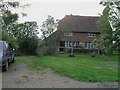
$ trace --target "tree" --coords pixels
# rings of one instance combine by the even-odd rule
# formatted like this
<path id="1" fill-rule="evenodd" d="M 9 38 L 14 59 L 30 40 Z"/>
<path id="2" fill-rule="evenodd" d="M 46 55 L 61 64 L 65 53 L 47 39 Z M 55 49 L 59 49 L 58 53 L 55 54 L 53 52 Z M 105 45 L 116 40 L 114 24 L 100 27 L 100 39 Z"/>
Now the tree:
<path id="1" fill-rule="evenodd" d="M 28 55 L 35 55 L 36 53 L 36 52 L 38 45 L 38 37 L 37 36 L 34 36 L 30 37 L 24 38 L 19 41 L 19 52 L 20 50 L 23 54 Z"/>
<path id="2" fill-rule="evenodd" d="M 0 16 L 2 19 L 2 21 L 1 28 L 2 26 L 1 30 L 2 34 L 1 32 L 2 36 L 2 40 L 4 40 L 10 42 L 12 45 L 13 43 L 13 47 L 14 45 L 16 49 L 18 45 L 17 44 L 17 39 L 14 37 L 13 32 L 14 34 L 13 29 L 11 29 L 13 26 L 13 24 L 17 24 L 18 16 L 18 14 L 16 13 L 12 13 L 12 9 L 19 8 L 17 7 L 22 7 L 19 2 L 6 0 L 0 0 L 0 13 L 1 11 Z"/>
<path id="3" fill-rule="evenodd" d="M 24 54 L 28 54 L 33 55 L 31 54 L 36 54 L 36 52 L 38 45 L 38 37 L 37 36 L 38 32 L 37 28 L 38 30 L 38 26 L 36 22 L 27 22 L 19 24 L 16 26 L 15 25 L 13 29 L 15 29 L 14 32 L 15 30 L 16 32 L 15 31 L 14 36 L 18 38 L 19 46 L 19 50 Z M 17 32 L 16 30 L 17 27 L 17 31 L 18 30 Z"/>
<path id="4" fill-rule="evenodd" d="M 53 17 L 49 15 L 48 15 L 47 19 L 44 21 L 41 27 L 42 36 L 44 41 L 45 47 L 44 46 L 45 50 L 45 54 L 47 54 L 47 42 L 49 42 L 47 38 L 48 37 L 54 32 L 56 31 L 57 27 L 57 20 L 54 20 L 54 17 Z"/>
<path id="5" fill-rule="evenodd" d="M 54 21 L 54 17 L 53 17 L 49 15 L 48 15 L 47 19 L 44 21 L 41 27 L 41 30 L 43 39 L 47 38 L 47 37 L 53 33 L 56 29 L 57 28 L 57 24 L 55 20 Z"/>
<path id="6" fill-rule="evenodd" d="M 97 45 L 97 46 L 99 49 L 104 51 L 105 52 L 111 52 L 112 54 L 112 50 L 116 50 L 117 48 L 117 51 L 120 45 L 120 15 L 119 17 L 120 11 L 120 1 L 116 0 L 117 1 L 109 0 L 103 0 L 99 3 L 101 4 L 106 7 L 105 8 L 103 11 L 103 13 L 99 19 L 97 23 L 99 28 L 101 29 L 101 35 L 99 39 L 94 40 L 94 41 Z"/>
<path id="7" fill-rule="evenodd" d="M 97 23 L 97 24 L 101 31 L 101 34 L 99 40 L 95 41 L 98 42 L 99 42 L 97 46 L 96 44 L 97 48 L 98 48 L 103 51 L 107 53 L 109 52 L 110 54 L 112 51 L 113 41 L 112 43 L 113 39 L 112 41 L 113 34 L 112 29 L 110 25 L 110 23 L 108 17 L 109 13 L 108 10 L 109 12 L 109 7 L 106 7 L 103 11 L 103 13 L 99 19 Z"/>
<path id="8" fill-rule="evenodd" d="M 0 0 L 0 10 L 1 14 L 7 11 L 11 11 L 12 8 L 16 8 L 20 6 L 20 3 L 15 1 L 4 0 Z"/>
<path id="9" fill-rule="evenodd" d="M 36 48 L 37 50 L 38 38 L 37 36 L 38 32 L 38 26 L 36 22 L 32 21 L 31 22 L 17 23 L 12 23 L 10 27 L 9 26 L 9 31 L 11 33 L 6 36 L 5 34 L 3 38 L 4 38 L 4 39 L 10 42 L 11 41 L 11 37 L 10 40 L 7 40 L 8 38 L 7 39 L 8 35 L 10 37 L 11 36 L 12 37 L 12 41 L 16 41 L 17 43 L 17 47 L 15 48 L 19 49 L 17 50 L 24 54 L 28 54 L 32 55 L 30 54 L 35 54 Z"/>
<path id="10" fill-rule="evenodd" d="M 18 16 L 15 12 L 14 14 L 12 13 L 10 12 L 12 11 L 7 11 L 3 13 L 2 18 L 4 22 L 3 26 L 2 27 L 2 31 L 3 29 L 2 33 L 3 35 L 7 34 L 8 35 L 12 35 L 13 31 L 12 33 L 12 29 L 10 29 L 15 22 L 16 24 L 17 19 L 18 21 Z M 3 37 L 3 39 L 4 39 L 4 38 Z"/>
<path id="11" fill-rule="evenodd" d="M 102 0 L 100 4 L 102 4 L 104 6 L 109 8 L 108 12 L 108 16 L 109 22 L 111 26 L 112 30 L 112 39 L 113 43 L 112 47 L 115 51 L 115 49 L 118 50 L 120 49 L 120 1 L 118 0 L 113 0 L 115 1 L 111 0 L 103 0 L 103 2 Z"/>
<path id="12" fill-rule="evenodd" d="M 38 43 L 36 42 L 38 42 L 38 38 L 37 36 L 38 32 L 37 31 L 38 27 L 36 22 L 32 21 L 30 22 L 18 23 L 17 21 L 19 17 L 17 13 L 12 13 L 12 9 L 19 8 L 17 7 L 25 8 L 25 7 L 30 5 L 28 4 L 26 4 L 21 6 L 19 2 L 12 1 L 6 0 L 1 0 L 0 5 L 0 13 L 1 11 L 0 15 L 2 18 L 3 23 L 2 24 L 2 39 L 11 43 L 11 45 L 12 43 L 14 47 L 18 49 L 19 47 L 19 51 L 20 49 L 22 53 L 27 54 L 35 54 L 35 52 L 37 48 Z M 21 13 L 23 17 L 26 16 L 26 13 Z"/>
<path id="13" fill-rule="evenodd" d="M 32 22 L 26 22 L 17 24 L 13 24 L 13 26 L 9 29 L 12 29 L 14 37 L 18 38 L 19 39 L 30 37 L 36 36 L 38 33 L 38 26 L 36 22 L 34 21 L 30 21 Z"/>
<path id="14" fill-rule="evenodd" d="M 8 32 L 9 32 L 8 27 L 10 27 L 12 23 L 16 22 L 18 18 L 18 15 L 15 13 L 14 15 L 11 11 L 12 8 L 15 8 L 19 7 L 20 3 L 18 2 L 14 2 L 16 1 L 12 2 L 7 0 L 0 0 L 0 13 L 1 11 L 0 15 L 2 18 L 3 24 L 2 22 L 2 27 L 3 35 Z"/>
<path id="15" fill-rule="evenodd" d="M 113 41 L 114 45 L 113 43 L 113 48 L 117 50 L 120 50 L 120 1 L 119 0 L 115 0 L 117 1 L 111 2 L 109 1 L 108 7 L 109 6 L 110 7 L 109 16 L 110 21 L 112 29 L 113 29 Z"/>
<path id="16" fill-rule="evenodd" d="M 0 17 L 0 38 L 2 41 L 2 29 L 3 21 L 1 15 Z"/>
<path id="17" fill-rule="evenodd" d="M 12 2 L 5 0 L 0 0 L 0 13 L 1 11 L 0 16 L 2 18 L 1 22 L 2 21 L 1 27 L 3 27 L 1 29 L 2 39 L 9 42 L 15 47 L 17 47 L 17 43 L 15 38 L 13 38 L 12 33 L 9 29 L 11 26 L 11 24 L 16 22 L 18 18 L 18 15 L 15 13 L 11 13 L 11 9 L 14 8 L 20 7 L 19 6 L 19 2 Z"/>

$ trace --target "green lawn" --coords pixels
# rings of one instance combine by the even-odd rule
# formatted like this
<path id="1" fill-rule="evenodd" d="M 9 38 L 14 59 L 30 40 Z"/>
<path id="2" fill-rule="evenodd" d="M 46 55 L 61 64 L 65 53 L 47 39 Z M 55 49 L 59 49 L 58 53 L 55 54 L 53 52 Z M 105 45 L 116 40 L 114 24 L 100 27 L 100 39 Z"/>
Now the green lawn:
<path id="1" fill-rule="evenodd" d="M 54 72 L 59 74 L 65 76 L 72 78 L 76 80 L 85 81 L 97 82 L 106 81 L 118 81 L 118 56 L 103 56 L 105 55 L 94 57 L 90 57 L 90 55 L 76 55 L 76 57 L 68 57 L 68 55 L 66 54 L 57 54 L 59 55 L 47 56 L 26 56 L 16 57 L 18 62 L 27 64 L 30 69 L 41 70 L 47 68 L 49 68 L 54 71 Z"/>

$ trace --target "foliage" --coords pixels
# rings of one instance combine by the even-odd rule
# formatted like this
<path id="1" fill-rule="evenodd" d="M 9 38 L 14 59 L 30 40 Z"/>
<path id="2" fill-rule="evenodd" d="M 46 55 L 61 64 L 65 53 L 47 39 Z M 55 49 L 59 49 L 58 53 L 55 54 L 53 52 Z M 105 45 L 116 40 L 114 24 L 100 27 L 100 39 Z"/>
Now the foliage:
<path id="1" fill-rule="evenodd" d="M 44 40 L 46 38 L 53 33 L 56 29 L 57 28 L 57 24 L 55 20 L 54 21 L 54 17 L 53 17 L 49 15 L 48 15 L 47 19 L 44 21 L 41 27 L 41 30 L 43 37 Z"/>
<path id="2" fill-rule="evenodd" d="M 103 12 L 103 16 L 102 14 L 99 21 L 100 22 L 99 25 L 101 28 L 103 32 L 102 33 L 102 41 L 105 41 L 101 43 L 105 44 L 104 43 L 108 46 L 108 49 L 119 50 L 120 48 L 120 1 L 118 0 L 112 1 L 114 0 L 103 0 L 99 3 L 102 4 L 104 7 L 105 5 L 105 8 Z M 112 31 L 110 29 L 111 27 Z M 109 31 L 111 32 L 108 32 Z M 112 47 L 109 47 L 110 46 Z"/>
<path id="3" fill-rule="evenodd" d="M 2 3 L 2 4 L 0 4 L 1 5 L 3 5 L 4 6 L 4 7 L 1 6 L 1 8 L 0 10 L 2 11 L 2 16 L 1 14 L 2 20 L 2 40 L 4 40 L 10 42 L 14 48 L 18 48 L 18 44 L 16 38 L 14 38 L 12 31 L 13 30 L 10 30 L 11 27 L 14 22 L 15 24 L 18 19 L 18 14 L 14 13 L 11 13 L 11 11 L 9 11 L 9 9 L 4 8 L 7 7 L 6 5 L 5 7 L 4 4 L 6 3 Z M 13 5 L 12 4 L 11 2 L 11 6 L 9 4 L 8 6 L 12 7 L 12 6 L 15 7 L 17 6 Z M 10 2 L 8 3 L 10 4 Z"/>
<path id="4" fill-rule="evenodd" d="M 91 57 L 95 57 L 96 56 L 96 52 L 94 50 L 91 54 Z"/>
<path id="5" fill-rule="evenodd" d="M 112 9 L 108 12 L 110 13 L 109 17 L 110 19 L 111 25 L 113 28 L 113 42 L 114 40 L 113 48 L 118 49 L 116 50 L 120 50 L 120 1 L 118 0 L 116 0 L 116 1 L 109 4 L 109 7 Z"/>
<path id="6" fill-rule="evenodd" d="M 16 39 L 12 37 L 14 36 L 11 35 L 6 34 L 2 35 L 2 40 L 6 41 L 10 43 L 11 43 L 11 44 L 14 48 L 18 48 L 18 43 Z"/>
<path id="7" fill-rule="evenodd" d="M 0 12 L 5 13 L 3 12 L 9 11 L 13 8 L 16 8 L 20 6 L 20 3 L 15 1 L 4 0 L 0 0 Z"/>
<path id="8" fill-rule="evenodd" d="M 18 19 L 18 14 L 14 13 L 11 12 L 12 7 L 13 8 L 15 8 L 19 7 L 20 3 L 18 2 L 14 2 L 13 0 L 13 2 L 6 0 L 1 0 L 0 5 L 0 13 L 1 11 L 0 15 L 2 18 L 2 39 L 9 42 L 16 48 L 18 47 L 17 42 L 17 41 L 13 36 L 13 34 L 11 30 L 10 29 L 12 24 L 13 24 L 14 22 L 15 24 Z"/>
<path id="9" fill-rule="evenodd" d="M 14 13 L 14 14 L 10 12 L 12 11 L 6 11 L 8 12 L 4 12 L 2 15 L 2 18 L 4 22 L 3 26 L 2 27 L 2 35 L 5 36 L 3 35 L 7 36 L 4 34 L 11 35 L 12 36 L 13 34 L 13 30 L 11 28 L 13 24 L 16 24 L 16 22 L 18 19 L 18 14 Z M 10 38 L 12 39 L 14 37 Z M 3 39 L 4 39 L 4 38 L 3 37 Z"/>
<path id="10" fill-rule="evenodd" d="M 111 54 L 111 50 L 112 50 L 112 45 L 111 45 L 112 43 L 109 43 L 109 39 L 106 39 L 106 36 L 101 36 L 101 37 L 97 38 L 92 41 L 93 44 L 96 46 L 96 49 L 98 49 L 99 50 L 99 52 L 101 52 L 102 51 L 102 53 L 101 54 Z M 100 54 L 100 53 L 97 53 Z M 105 40 L 106 39 L 106 40 Z"/>
<path id="11" fill-rule="evenodd" d="M 42 67 L 42 69 L 48 69 L 48 68 L 61 75 L 66 76 L 73 79 L 83 81 L 97 82 L 108 81 L 112 81 L 110 82 L 116 81 L 114 82 L 118 81 L 118 56 L 108 55 L 110 56 L 105 55 L 99 56 L 94 57 L 94 58 L 89 55 L 85 54 L 75 55 L 77 56 L 73 58 L 69 57 L 68 58 L 68 54 L 57 54 L 59 55 L 47 56 L 39 56 L 41 57 L 33 56 L 27 56 L 17 57 L 17 61 L 20 62 L 27 64 L 30 70 L 35 70 L 40 71 Z"/>
<path id="12" fill-rule="evenodd" d="M 2 39 L 11 43 L 14 47 L 14 48 L 18 48 L 20 51 L 21 52 L 24 54 L 31 54 L 29 55 L 34 54 L 36 54 L 36 50 L 38 45 L 38 40 L 37 36 L 38 32 L 37 31 L 38 27 L 36 22 L 28 22 L 17 24 L 19 23 L 13 23 L 12 17 L 11 19 L 9 15 L 8 18 L 7 18 L 4 16 L 6 15 L 2 16 L 6 18 L 3 19 L 5 22 L 6 23 L 7 23 L 7 19 L 9 20 L 10 19 L 12 21 L 10 25 L 5 24 L 3 25 L 7 25 L 3 27 L 7 27 L 9 26 L 8 30 L 4 33 L 3 32 L 3 36 Z M 15 19 L 14 16 L 13 19 Z"/>
<path id="13" fill-rule="evenodd" d="M 1 14 L 3 22 L 2 27 L 2 39 L 11 43 L 14 47 L 15 48 L 19 49 L 20 51 L 21 52 L 25 54 L 35 54 L 36 52 L 36 51 L 38 44 L 38 40 L 37 36 L 38 32 L 37 31 L 38 27 L 36 22 L 33 21 L 29 22 L 19 23 L 17 22 L 19 17 L 17 13 L 12 13 L 12 9 L 15 8 L 16 8 L 20 7 L 24 8 L 29 5 L 30 4 L 28 4 L 21 6 L 20 3 L 20 2 L 11 1 L 5 0 L 1 0 L 0 5 L 0 11 L 2 12 Z M 21 13 L 23 17 L 26 16 L 26 13 Z"/>
<path id="14" fill-rule="evenodd" d="M 43 42 L 44 47 L 43 47 L 45 51 L 44 54 L 48 54 L 49 52 L 53 50 L 54 49 L 48 46 L 51 46 L 46 44 L 51 44 L 53 40 L 53 38 L 54 38 L 56 37 L 50 38 L 49 38 L 52 33 L 53 35 L 53 32 L 55 32 L 57 28 L 57 20 L 54 20 L 54 17 L 53 17 L 49 15 L 48 15 L 47 19 L 44 21 L 41 27 L 42 37 L 44 39 Z M 53 46 L 52 45 L 52 47 L 53 47 Z"/>
<path id="15" fill-rule="evenodd" d="M 25 38 L 27 37 L 22 38 L 19 42 L 19 49 L 23 54 L 30 55 L 35 55 L 36 53 L 36 52 L 38 45 L 38 38 L 34 36 L 33 37 L 29 37 Z"/>
<path id="16" fill-rule="evenodd" d="M 103 12 L 103 16 L 102 14 L 101 17 L 99 19 L 97 23 L 98 27 L 101 29 L 101 33 L 100 38 L 95 39 L 93 42 L 99 50 L 101 50 L 107 53 L 107 52 L 111 52 L 112 51 L 112 47 L 111 47 L 113 44 L 112 40 L 113 41 L 112 39 L 113 35 L 112 29 L 110 25 L 110 23 L 108 18 L 109 12 L 108 14 L 109 8 L 110 7 L 106 7 Z"/>
<path id="17" fill-rule="evenodd" d="M 37 35 L 38 33 L 38 29 L 37 31 L 38 27 L 38 26 L 36 22 L 32 21 L 30 22 L 26 22 L 18 24 L 13 24 L 13 26 L 11 28 L 13 31 L 14 36 L 19 39 L 21 39 L 25 37 L 32 37 Z"/>
<path id="18" fill-rule="evenodd" d="M 9 11 L 5 11 L 7 12 L 4 12 L 2 18 L 4 21 L 4 26 L 8 26 L 9 24 L 13 23 L 18 20 L 18 16 L 15 12 L 14 14 Z"/>
<path id="19" fill-rule="evenodd" d="M 19 45 L 19 49 L 22 53 L 27 54 L 31 54 L 29 55 L 33 54 L 36 54 L 36 52 L 38 45 L 38 40 L 37 36 L 38 32 L 37 31 L 38 27 L 36 22 L 27 22 L 19 24 L 18 24 L 13 27 L 14 32 L 14 36 L 18 39 Z"/>

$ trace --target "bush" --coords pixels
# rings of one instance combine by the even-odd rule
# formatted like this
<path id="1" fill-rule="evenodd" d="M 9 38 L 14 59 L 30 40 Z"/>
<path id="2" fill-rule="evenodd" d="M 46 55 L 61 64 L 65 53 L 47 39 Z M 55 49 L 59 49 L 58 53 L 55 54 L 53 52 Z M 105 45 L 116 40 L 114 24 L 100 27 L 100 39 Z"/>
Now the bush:
<path id="1" fill-rule="evenodd" d="M 44 45 L 40 45 L 37 49 L 37 55 L 39 56 L 40 55 L 44 55 L 46 50 L 46 49 Z"/>
<path id="2" fill-rule="evenodd" d="M 2 36 L 2 40 L 5 41 L 9 42 L 12 46 L 14 48 L 18 48 L 18 44 L 17 39 L 13 38 L 13 36 L 11 35 L 3 34 Z"/>
<path id="3" fill-rule="evenodd" d="M 96 52 L 94 52 L 96 51 L 92 52 L 91 57 L 95 57 L 96 56 Z"/>
<path id="4" fill-rule="evenodd" d="M 70 54 L 69 57 L 75 57 L 75 55 L 74 54 Z"/>
<path id="5" fill-rule="evenodd" d="M 22 38 L 19 42 L 19 49 L 21 53 L 28 55 L 35 55 L 36 53 L 36 51 L 38 47 L 38 39 L 36 37 L 33 37 L 29 38 Z"/>
<path id="6" fill-rule="evenodd" d="M 93 51 L 92 49 L 86 49 L 80 48 L 82 49 L 74 49 L 73 52 L 76 53 L 89 53 Z M 64 52 L 71 53 L 71 48 L 66 48 L 65 47 Z"/>
<path id="7" fill-rule="evenodd" d="M 16 50 L 15 55 L 18 56 L 23 56 L 25 54 L 20 51 L 21 50 Z"/>

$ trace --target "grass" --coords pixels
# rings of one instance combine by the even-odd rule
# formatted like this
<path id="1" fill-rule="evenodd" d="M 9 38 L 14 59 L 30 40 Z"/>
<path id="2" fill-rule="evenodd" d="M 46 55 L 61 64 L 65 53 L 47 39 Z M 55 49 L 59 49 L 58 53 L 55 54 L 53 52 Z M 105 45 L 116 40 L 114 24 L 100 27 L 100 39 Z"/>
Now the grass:
<path id="1" fill-rule="evenodd" d="M 80 55 L 76 55 L 76 57 L 68 57 L 68 55 L 66 54 L 57 54 L 59 55 L 47 56 L 25 56 L 17 57 L 17 61 L 23 63 L 27 64 L 30 69 L 39 70 L 46 69 L 44 68 L 49 68 L 54 71 L 54 72 L 64 76 L 66 76 L 76 80 L 85 81 L 95 82 L 112 81 L 118 81 L 118 57 L 114 55 L 110 56 L 103 56 L 105 55 L 94 57 L 90 57 L 90 55 L 86 55 L 84 54 Z"/>

